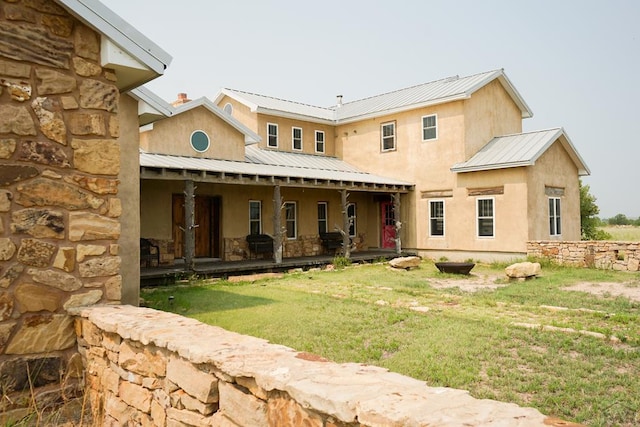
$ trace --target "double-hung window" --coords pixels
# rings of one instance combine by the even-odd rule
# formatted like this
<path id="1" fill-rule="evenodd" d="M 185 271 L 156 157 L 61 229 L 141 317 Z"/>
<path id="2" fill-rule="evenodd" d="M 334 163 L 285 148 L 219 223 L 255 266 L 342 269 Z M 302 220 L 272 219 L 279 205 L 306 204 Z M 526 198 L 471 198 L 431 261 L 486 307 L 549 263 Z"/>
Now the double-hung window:
<path id="1" fill-rule="evenodd" d="M 285 217 L 286 237 L 289 239 L 297 239 L 297 209 L 296 202 L 285 202 L 284 205 Z"/>
<path id="2" fill-rule="evenodd" d="M 430 221 L 429 230 L 430 236 L 434 236 L 439 237 L 444 236 L 445 209 L 443 200 L 433 200 L 429 202 L 429 217 Z"/>
<path id="3" fill-rule="evenodd" d="M 355 203 L 351 203 L 347 205 L 347 215 L 349 223 L 349 228 L 348 232 L 350 237 L 355 237 L 357 232 L 356 221 L 356 205 Z"/>
<path id="4" fill-rule="evenodd" d="M 324 131 L 317 131 L 316 129 L 315 134 L 315 151 L 318 153 L 324 153 L 325 151 L 325 135 Z"/>
<path id="5" fill-rule="evenodd" d="M 385 123 L 381 124 L 381 151 L 391 151 L 396 149 L 396 139 L 395 122 Z"/>
<path id="6" fill-rule="evenodd" d="M 250 232 L 249 234 L 253 235 L 262 233 L 261 216 L 261 201 L 250 200 L 249 203 L 249 228 Z"/>
<path id="7" fill-rule="evenodd" d="M 277 148 L 278 146 L 278 124 L 268 123 L 267 126 L 267 146 L 273 148 Z"/>
<path id="8" fill-rule="evenodd" d="M 437 139 L 438 135 L 437 130 L 437 114 L 422 116 L 422 140 L 424 141 L 433 140 Z"/>
<path id="9" fill-rule="evenodd" d="M 318 230 L 319 234 L 322 233 L 326 233 L 328 230 L 328 206 L 327 202 L 318 202 L 317 206 L 318 224 Z"/>
<path id="10" fill-rule="evenodd" d="M 495 223 L 494 200 L 493 198 L 483 198 L 481 199 L 477 199 L 477 229 L 478 237 L 494 237 L 495 233 Z"/>
<path id="11" fill-rule="evenodd" d="M 549 214 L 550 236 L 557 236 L 561 235 L 561 199 L 557 197 L 549 197 Z"/>
<path id="12" fill-rule="evenodd" d="M 302 150 L 303 148 L 303 141 L 302 134 L 303 136 L 302 128 L 297 127 L 293 127 L 292 130 L 292 149 L 298 151 Z"/>

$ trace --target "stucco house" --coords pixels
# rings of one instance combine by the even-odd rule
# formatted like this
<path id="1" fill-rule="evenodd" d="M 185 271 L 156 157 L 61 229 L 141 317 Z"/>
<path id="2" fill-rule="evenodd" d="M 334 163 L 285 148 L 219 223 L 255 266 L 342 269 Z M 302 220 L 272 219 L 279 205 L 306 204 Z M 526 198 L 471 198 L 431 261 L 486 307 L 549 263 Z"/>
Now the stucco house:
<path id="1" fill-rule="evenodd" d="M 141 129 L 141 236 L 152 239 L 162 247 L 163 257 L 182 256 L 184 182 L 193 181 L 196 186 L 196 256 L 238 260 L 253 256 L 246 242 L 247 235 L 277 231 L 272 219 L 279 206 L 284 210 L 280 225 L 285 228 L 284 257 L 322 254 L 321 232 L 347 228 L 355 251 L 394 247 L 399 236 L 403 247 L 433 258 L 466 259 L 509 259 L 526 253 L 526 241 L 545 239 L 580 240 L 579 177 L 590 172 L 563 128 L 522 133 L 522 121 L 533 114 L 502 69 L 464 77 L 452 77 L 356 101 L 344 102 L 340 96 L 336 105 L 325 108 L 232 89 L 222 89 L 212 101 L 202 98 L 191 102 L 182 93 L 173 108 L 167 104 L 156 109 L 165 118 Z M 272 204 L 277 190 L 282 196 L 283 205 Z M 146 92 L 150 104 L 162 102 Z M 348 222 L 343 221 L 343 211 L 347 211 Z"/>

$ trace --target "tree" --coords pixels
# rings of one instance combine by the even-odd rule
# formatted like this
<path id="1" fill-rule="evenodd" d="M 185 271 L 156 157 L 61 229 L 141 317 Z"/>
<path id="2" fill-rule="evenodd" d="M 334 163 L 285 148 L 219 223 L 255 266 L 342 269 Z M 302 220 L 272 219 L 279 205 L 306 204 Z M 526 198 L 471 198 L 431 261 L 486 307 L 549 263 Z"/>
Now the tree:
<path id="1" fill-rule="evenodd" d="M 608 221 L 610 225 L 627 225 L 631 224 L 631 222 L 627 216 L 623 214 L 620 213 L 609 219 L 609 221 Z"/>
<path id="2" fill-rule="evenodd" d="M 581 236 L 583 240 L 605 240 L 609 234 L 597 228 L 600 222 L 599 218 L 596 216 L 599 212 L 599 208 L 596 203 L 596 197 L 591 194 L 589 185 L 584 185 L 580 179 L 580 205 L 581 227 Z"/>

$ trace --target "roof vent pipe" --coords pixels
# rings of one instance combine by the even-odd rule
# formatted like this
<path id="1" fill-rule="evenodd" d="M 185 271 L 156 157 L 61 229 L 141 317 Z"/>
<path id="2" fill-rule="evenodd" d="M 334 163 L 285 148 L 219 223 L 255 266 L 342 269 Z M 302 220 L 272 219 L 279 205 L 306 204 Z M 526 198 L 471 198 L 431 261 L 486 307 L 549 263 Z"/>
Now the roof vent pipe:
<path id="1" fill-rule="evenodd" d="M 337 107 L 341 107 L 342 105 L 342 101 L 343 97 L 342 95 L 338 95 L 336 96 L 337 100 Z"/>

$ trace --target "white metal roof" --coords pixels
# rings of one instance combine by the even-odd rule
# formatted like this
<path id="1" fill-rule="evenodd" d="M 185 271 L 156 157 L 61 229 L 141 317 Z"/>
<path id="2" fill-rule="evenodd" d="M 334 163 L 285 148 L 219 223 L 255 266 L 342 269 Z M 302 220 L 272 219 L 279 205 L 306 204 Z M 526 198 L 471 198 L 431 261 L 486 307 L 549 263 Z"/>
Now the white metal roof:
<path id="1" fill-rule="evenodd" d="M 556 141 L 560 142 L 574 162 L 581 176 L 589 175 L 590 171 L 578 153 L 562 127 L 553 129 L 503 136 L 494 138 L 466 162 L 456 164 L 450 169 L 454 172 L 468 172 L 499 169 L 534 165 L 538 158 Z"/>
<path id="2" fill-rule="evenodd" d="M 346 123 L 367 118 L 375 117 L 441 103 L 470 98 L 474 92 L 497 79 L 502 85 L 520 109 L 523 118 L 532 117 L 533 113 L 508 78 L 502 69 L 463 77 L 451 77 L 363 99 L 325 108 L 232 89 L 222 89 L 213 101 L 217 103 L 226 95 L 248 106 L 252 111 L 279 116 L 332 124 Z"/>
<path id="3" fill-rule="evenodd" d="M 188 157 L 140 152 L 140 167 L 215 172 L 256 176 L 254 175 L 281 177 L 287 177 L 295 179 L 313 179 L 352 182 L 385 185 L 412 186 L 412 183 L 362 172 L 345 162 L 335 158 L 293 153 L 287 153 L 263 150 L 254 146 L 246 147 L 247 156 L 245 162 L 235 161 Z"/>

